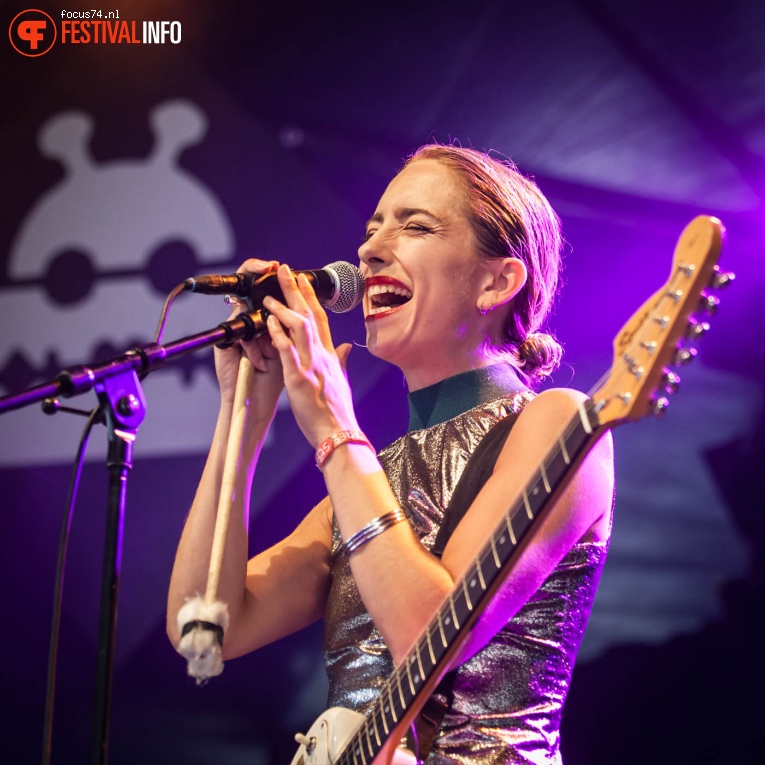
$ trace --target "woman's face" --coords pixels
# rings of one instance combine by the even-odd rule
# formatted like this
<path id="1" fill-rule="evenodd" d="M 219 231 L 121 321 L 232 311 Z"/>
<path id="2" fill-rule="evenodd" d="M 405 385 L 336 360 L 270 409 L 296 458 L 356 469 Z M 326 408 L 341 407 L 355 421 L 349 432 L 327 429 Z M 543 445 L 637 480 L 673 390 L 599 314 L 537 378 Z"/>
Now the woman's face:
<path id="1" fill-rule="evenodd" d="M 477 251 L 474 235 L 466 212 L 459 180 L 453 172 L 436 160 L 426 159 L 413 162 L 394 178 L 387 188 L 366 228 L 365 241 L 359 249 L 362 270 L 367 280 L 364 308 L 368 348 L 375 355 L 399 366 L 405 373 L 410 389 L 416 389 L 477 366 L 481 366 L 482 328 L 479 307 L 481 291 L 491 274 Z"/>

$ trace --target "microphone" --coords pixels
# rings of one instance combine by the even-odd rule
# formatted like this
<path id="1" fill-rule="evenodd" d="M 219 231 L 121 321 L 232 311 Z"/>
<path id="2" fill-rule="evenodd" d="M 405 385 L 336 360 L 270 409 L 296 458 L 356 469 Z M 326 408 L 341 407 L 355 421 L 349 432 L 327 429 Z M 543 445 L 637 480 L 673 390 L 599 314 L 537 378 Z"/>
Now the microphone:
<path id="1" fill-rule="evenodd" d="M 297 270 L 295 274 L 304 274 L 312 285 L 319 301 L 324 307 L 336 313 L 342 313 L 352 310 L 362 301 L 365 290 L 364 276 L 356 266 L 344 261 L 339 261 L 316 270 Z M 284 302 L 284 297 L 275 272 L 271 272 L 263 275 L 253 275 L 237 273 L 229 275 L 209 275 L 190 278 L 183 283 L 186 290 L 207 295 L 217 295 L 226 294 L 247 299 L 251 310 L 260 308 L 265 297 L 269 295 Z"/>

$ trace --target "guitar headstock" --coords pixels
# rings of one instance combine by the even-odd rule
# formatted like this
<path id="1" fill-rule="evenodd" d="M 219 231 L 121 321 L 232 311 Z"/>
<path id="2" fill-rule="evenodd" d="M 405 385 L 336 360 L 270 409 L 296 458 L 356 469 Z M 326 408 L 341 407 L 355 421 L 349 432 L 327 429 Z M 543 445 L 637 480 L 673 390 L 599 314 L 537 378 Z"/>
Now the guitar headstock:
<path id="1" fill-rule="evenodd" d="M 719 301 L 712 291 L 725 286 L 735 278 L 733 274 L 720 271 L 717 265 L 724 237 L 724 227 L 717 218 L 700 216 L 692 220 L 682 232 L 675 250 L 670 277 L 664 286 L 648 299 L 623 327 L 614 341 L 614 360 L 608 380 L 592 395 L 601 425 L 610 427 L 622 422 L 635 420 L 651 413 L 661 415 L 668 405 L 667 396 L 677 389 L 679 377 L 672 367 L 688 363 L 696 354 L 695 344 L 709 329 L 708 319 L 714 312 Z"/>

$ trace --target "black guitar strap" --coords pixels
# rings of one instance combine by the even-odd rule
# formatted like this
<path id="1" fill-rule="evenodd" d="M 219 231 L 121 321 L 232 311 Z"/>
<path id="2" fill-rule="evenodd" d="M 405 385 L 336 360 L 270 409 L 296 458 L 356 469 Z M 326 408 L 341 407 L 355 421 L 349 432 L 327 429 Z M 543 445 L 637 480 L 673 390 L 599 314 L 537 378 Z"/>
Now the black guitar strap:
<path id="1" fill-rule="evenodd" d="M 439 557 L 443 554 L 447 541 L 483 486 L 492 474 L 498 457 L 519 414 L 511 413 L 496 423 L 483 438 L 469 459 L 461 475 L 445 513 L 440 529 L 431 552 Z"/>
<path id="2" fill-rule="evenodd" d="M 469 459 L 456 486 L 431 552 L 440 558 L 452 533 L 493 471 L 497 460 L 518 414 L 510 414 L 495 424 L 487 433 Z M 414 752 L 419 762 L 425 762 L 442 721 L 453 700 L 452 689 L 456 672 L 452 671 L 445 675 L 419 714 L 408 737 L 409 748 Z"/>

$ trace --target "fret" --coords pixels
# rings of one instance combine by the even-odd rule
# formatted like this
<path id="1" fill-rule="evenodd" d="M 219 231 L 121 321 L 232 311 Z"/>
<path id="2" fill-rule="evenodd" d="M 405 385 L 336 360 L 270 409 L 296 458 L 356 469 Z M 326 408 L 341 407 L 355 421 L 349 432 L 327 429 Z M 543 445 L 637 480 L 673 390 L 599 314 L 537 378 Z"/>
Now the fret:
<path id="1" fill-rule="evenodd" d="M 358 765 L 359 757 L 364 765 L 366 765 L 366 759 L 364 754 L 363 745 L 363 731 L 360 730 L 354 739 L 356 743 L 352 752 L 355 765 Z"/>
<path id="2" fill-rule="evenodd" d="M 564 461 L 566 465 L 570 465 L 570 457 L 569 457 L 564 438 L 559 436 L 559 442 Z"/>
<path id="3" fill-rule="evenodd" d="M 373 711 L 371 716 L 373 724 L 375 737 L 378 747 L 382 744 L 379 733 L 376 721 L 376 718 Z"/>
<path id="4" fill-rule="evenodd" d="M 471 611 L 473 610 L 473 606 L 469 596 L 469 594 L 466 580 L 463 577 L 462 584 L 465 597 L 465 600 L 469 610 Z"/>
<path id="5" fill-rule="evenodd" d="M 384 731 L 387 737 L 390 733 L 387 723 L 385 712 L 383 708 L 381 706 L 380 710 L 380 714 L 383 726 Z"/>
<path id="6" fill-rule="evenodd" d="M 444 649 L 449 645 L 445 635 L 442 622 L 440 610 L 437 616 L 439 629 L 441 637 Z"/>
<path id="7" fill-rule="evenodd" d="M 401 699 L 402 711 L 405 711 L 407 707 L 406 701 L 405 701 L 404 697 L 401 683 L 400 672 L 397 670 L 395 673 L 400 699 Z"/>
<path id="8" fill-rule="evenodd" d="M 549 483 L 545 469 L 544 462 L 540 466 L 540 471 L 545 488 L 548 495 L 552 493 L 552 490 Z"/>
<path id="9" fill-rule="evenodd" d="M 460 630 L 460 626 L 454 606 L 454 601 L 450 596 L 449 602 L 451 609 L 455 627 Z"/>
<path id="10" fill-rule="evenodd" d="M 523 494 L 523 499 L 527 515 L 529 519 L 533 519 L 533 515 L 528 496 L 527 492 L 524 489 Z"/>
<path id="11" fill-rule="evenodd" d="M 589 421 L 589 417 L 584 405 L 584 403 L 580 403 L 578 408 L 581 421 L 585 431 L 589 436 L 592 432 L 592 428 Z"/>
<path id="12" fill-rule="evenodd" d="M 369 729 L 368 725 L 364 725 L 364 731 L 366 734 L 367 744 L 369 751 L 370 757 L 374 758 L 374 754 L 375 754 L 369 734 Z"/>
<path id="13" fill-rule="evenodd" d="M 479 579 L 482 590 L 486 591 L 486 585 L 480 563 L 480 555 L 475 561 L 475 566 Z"/>
<path id="14" fill-rule="evenodd" d="M 497 552 L 495 540 L 493 534 L 490 539 L 491 546 L 492 552 L 495 562 L 497 569 L 501 568 L 501 563 Z"/>
<path id="15" fill-rule="evenodd" d="M 408 662 L 408 658 L 405 662 L 407 677 L 411 691 L 411 692 L 414 697 L 415 691 L 414 684 L 412 678 L 409 661 Z"/>
<path id="16" fill-rule="evenodd" d="M 430 631 L 430 626 L 426 631 L 426 635 L 429 653 L 433 666 L 437 665 L 436 664 L 436 660 L 432 645 Z"/>
<path id="17" fill-rule="evenodd" d="M 505 520 L 509 533 L 511 542 L 514 546 L 517 545 L 517 540 L 514 533 L 512 525 L 512 520 L 509 514 L 505 516 Z"/>
<path id="18" fill-rule="evenodd" d="M 569 466 L 564 461 L 562 454 L 558 453 L 550 463 L 548 466 L 548 478 L 553 486 L 553 487 L 557 485 L 565 474 Z"/>
<path id="19" fill-rule="evenodd" d="M 392 718 L 393 716 L 394 723 L 398 723 L 398 719 L 395 712 L 395 705 L 393 700 L 392 691 L 389 683 L 388 685 L 389 702 Z"/>
<path id="20" fill-rule="evenodd" d="M 426 674 L 423 667 L 422 663 L 419 649 L 419 645 L 415 645 L 415 653 L 419 668 L 421 681 L 424 681 Z"/>

